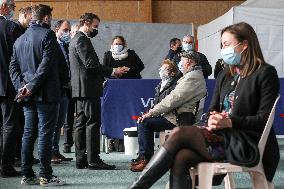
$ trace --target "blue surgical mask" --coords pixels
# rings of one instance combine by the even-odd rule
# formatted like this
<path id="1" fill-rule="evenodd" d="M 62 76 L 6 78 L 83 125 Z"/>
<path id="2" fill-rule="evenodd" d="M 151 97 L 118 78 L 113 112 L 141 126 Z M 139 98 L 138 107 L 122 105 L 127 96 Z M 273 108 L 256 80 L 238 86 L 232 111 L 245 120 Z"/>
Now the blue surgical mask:
<path id="1" fill-rule="evenodd" d="M 68 32 L 63 32 L 61 36 L 60 37 L 60 41 L 67 43 L 69 43 L 71 39 L 70 33 Z"/>
<path id="2" fill-rule="evenodd" d="M 113 45 L 113 47 L 112 47 L 115 53 L 117 53 L 121 52 L 124 48 L 124 46 L 122 45 Z"/>
<path id="3" fill-rule="evenodd" d="M 179 67 L 180 72 L 184 74 L 185 71 L 184 70 L 183 64 L 181 60 L 178 64 L 178 69 Z"/>
<path id="4" fill-rule="evenodd" d="M 193 48 L 192 44 L 184 43 L 183 41 L 182 46 L 183 50 L 188 51 L 194 50 L 193 49 Z"/>
<path id="5" fill-rule="evenodd" d="M 164 67 L 161 67 L 159 70 L 159 75 L 162 81 L 164 81 L 170 78 L 168 74 L 167 68 L 166 70 Z"/>
<path id="6" fill-rule="evenodd" d="M 14 10 L 12 10 L 10 9 L 9 13 L 6 17 L 7 20 L 9 20 L 13 18 L 14 14 Z"/>
<path id="7" fill-rule="evenodd" d="M 221 49 L 221 56 L 225 63 L 229 65 L 239 65 L 240 63 L 241 57 L 241 53 L 239 53 L 235 52 L 234 48 L 238 46 L 240 43 L 235 46 L 233 47 L 228 47 L 224 49 Z"/>

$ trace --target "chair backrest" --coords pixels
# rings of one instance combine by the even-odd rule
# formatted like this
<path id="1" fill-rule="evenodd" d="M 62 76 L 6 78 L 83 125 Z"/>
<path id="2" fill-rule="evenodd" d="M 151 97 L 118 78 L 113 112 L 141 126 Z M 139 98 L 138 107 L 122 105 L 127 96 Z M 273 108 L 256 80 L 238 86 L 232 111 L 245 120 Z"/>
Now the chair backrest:
<path id="1" fill-rule="evenodd" d="M 271 111 L 265 127 L 263 131 L 262 135 L 258 144 L 258 146 L 261 159 L 262 158 L 264 150 L 269 134 L 272 127 L 272 125 L 274 121 L 276 107 L 278 100 L 279 102 L 280 96 L 279 94 L 277 98 L 275 101 Z"/>

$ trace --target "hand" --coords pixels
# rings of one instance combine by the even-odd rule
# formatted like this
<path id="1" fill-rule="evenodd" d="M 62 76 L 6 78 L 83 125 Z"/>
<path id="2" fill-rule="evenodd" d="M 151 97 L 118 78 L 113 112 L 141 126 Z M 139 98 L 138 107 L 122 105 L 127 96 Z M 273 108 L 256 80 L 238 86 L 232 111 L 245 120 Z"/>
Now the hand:
<path id="1" fill-rule="evenodd" d="M 208 126 L 207 128 L 209 131 L 222 129 L 225 128 L 232 127 L 232 122 L 230 118 L 228 117 L 228 113 L 224 112 L 219 113 L 219 112 L 214 111 L 209 113 L 211 114 L 208 120 Z"/>
<path id="2" fill-rule="evenodd" d="M 21 100 L 25 98 L 26 97 L 30 96 L 32 93 L 26 88 L 26 84 L 23 88 L 19 89 L 19 94 L 18 92 L 19 96 L 18 94 L 17 99 Z"/>
<path id="3" fill-rule="evenodd" d="M 142 116 L 138 118 L 137 123 L 141 123 L 145 120 L 144 119 L 151 117 L 151 114 L 148 112 L 142 115 Z"/>
<path id="4" fill-rule="evenodd" d="M 114 73 L 115 76 L 117 77 L 121 77 L 122 75 L 123 74 L 128 72 L 130 68 L 124 66 L 122 67 L 115 68 Z"/>

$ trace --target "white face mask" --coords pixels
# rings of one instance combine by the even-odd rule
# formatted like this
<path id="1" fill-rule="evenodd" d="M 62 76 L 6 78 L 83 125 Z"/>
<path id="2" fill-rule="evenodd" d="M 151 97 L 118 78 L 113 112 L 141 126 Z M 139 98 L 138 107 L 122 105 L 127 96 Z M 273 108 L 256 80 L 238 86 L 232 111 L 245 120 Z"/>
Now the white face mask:
<path id="1" fill-rule="evenodd" d="M 115 53 L 117 53 L 121 52 L 124 48 L 124 46 L 122 45 L 113 45 L 112 48 L 113 49 Z"/>
<path id="2" fill-rule="evenodd" d="M 178 69 L 179 67 L 180 72 L 184 74 L 185 72 L 182 61 L 181 60 L 178 64 Z"/>
<path id="3" fill-rule="evenodd" d="M 182 46 L 183 50 L 188 51 L 194 50 L 193 49 L 193 48 L 192 44 L 184 43 L 183 41 Z"/>
<path id="4" fill-rule="evenodd" d="M 159 70 L 159 75 L 162 81 L 164 81 L 170 78 L 168 74 L 168 72 L 166 68 L 165 67 L 161 67 Z"/>

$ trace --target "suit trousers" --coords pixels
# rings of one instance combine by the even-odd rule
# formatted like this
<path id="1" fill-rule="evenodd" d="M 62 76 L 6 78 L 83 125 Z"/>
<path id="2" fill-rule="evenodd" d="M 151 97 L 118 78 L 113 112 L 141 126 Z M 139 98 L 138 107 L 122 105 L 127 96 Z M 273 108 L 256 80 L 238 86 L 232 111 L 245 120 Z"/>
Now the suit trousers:
<path id="1" fill-rule="evenodd" d="M 16 141 L 15 139 L 17 132 L 16 126 L 17 120 L 17 111 L 15 102 L 13 100 L 6 97 L 0 97 L 0 104 L 2 116 L 1 117 L 1 123 L 0 128 L 1 132 L 0 139 L 0 160 L 2 163 L 2 167 L 8 166 L 12 166 L 14 163 L 15 149 L 15 145 Z"/>
<path id="2" fill-rule="evenodd" d="M 76 113 L 75 127 L 74 134 L 75 150 L 76 162 L 81 163 L 87 160 L 89 164 L 94 163 L 99 159 L 100 147 L 100 137 L 101 115 L 101 108 L 100 97 L 96 98 L 86 98 L 77 100 L 75 109 Z"/>

